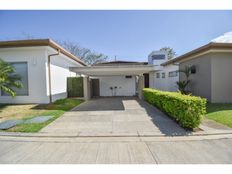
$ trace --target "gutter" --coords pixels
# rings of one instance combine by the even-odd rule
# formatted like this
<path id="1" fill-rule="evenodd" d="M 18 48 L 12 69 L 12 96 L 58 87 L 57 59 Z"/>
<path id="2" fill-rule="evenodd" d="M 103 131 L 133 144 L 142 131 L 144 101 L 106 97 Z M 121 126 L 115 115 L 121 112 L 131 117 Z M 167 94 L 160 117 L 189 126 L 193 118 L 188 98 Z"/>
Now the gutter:
<path id="1" fill-rule="evenodd" d="M 57 53 L 48 55 L 48 71 L 49 85 L 49 103 L 52 103 L 52 95 L 51 86 L 52 88 L 51 83 L 51 58 L 52 56 L 56 56 L 60 54 L 60 49 L 57 49 L 58 52 Z"/>

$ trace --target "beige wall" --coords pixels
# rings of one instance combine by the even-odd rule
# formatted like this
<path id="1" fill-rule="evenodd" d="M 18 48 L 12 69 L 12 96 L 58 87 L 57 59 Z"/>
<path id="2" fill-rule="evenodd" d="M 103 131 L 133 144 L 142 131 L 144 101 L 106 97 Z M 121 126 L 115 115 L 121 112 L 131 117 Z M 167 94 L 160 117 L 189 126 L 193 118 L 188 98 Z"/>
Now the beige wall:
<path id="1" fill-rule="evenodd" d="M 200 96 L 205 98 L 209 101 L 211 101 L 211 56 L 213 55 L 209 54 L 206 54 L 190 60 L 180 63 L 180 67 L 179 68 L 180 70 L 185 68 L 185 66 L 190 66 L 195 65 L 196 67 L 196 73 L 191 75 L 190 78 L 190 82 L 188 90 L 190 90 L 191 91 L 193 95 Z M 180 73 L 179 77 L 180 79 L 180 81 L 185 80 L 185 77 L 183 73 Z"/>
<path id="2" fill-rule="evenodd" d="M 216 103 L 232 103 L 232 53 L 214 53 L 212 56 L 212 97 L 211 102 Z"/>

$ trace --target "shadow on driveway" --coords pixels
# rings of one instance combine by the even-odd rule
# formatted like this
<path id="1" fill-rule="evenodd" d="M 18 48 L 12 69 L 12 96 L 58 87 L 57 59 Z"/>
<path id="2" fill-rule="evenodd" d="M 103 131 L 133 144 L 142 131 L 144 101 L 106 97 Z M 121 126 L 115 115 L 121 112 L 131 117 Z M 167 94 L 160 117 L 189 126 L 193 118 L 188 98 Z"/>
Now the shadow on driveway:
<path id="1" fill-rule="evenodd" d="M 116 117 L 117 112 L 113 113 L 115 111 L 120 111 L 125 112 L 125 117 L 127 116 L 131 118 L 132 118 L 132 120 L 126 120 L 121 124 L 124 124 L 125 125 L 125 129 L 127 131 L 126 126 L 131 127 L 133 126 L 128 124 L 134 124 L 133 123 L 133 118 L 133 117 L 137 117 L 146 115 L 149 119 L 146 119 L 146 123 L 145 121 L 139 123 L 138 121 L 134 121 L 135 125 L 134 123 L 135 130 L 136 128 L 136 124 L 140 126 L 137 131 L 139 132 L 143 132 L 142 134 L 152 135 L 153 133 L 157 134 L 157 133 L 156 131 L 155 133 L 153 128 L 149 130 L 149 128 L 144 126 L 144 132 L 142 128 L 141 129 L 143 123 L 149 125 L 149 122 L 152 122 L 154 127 L 162 134 L 169 136 L 183 135 L 187 135 L 191 134 L 191 131 L 188 131 L 178 125 L 177 123 L 155 107 L 151 105 L 146 102 L 135 97 L 108 97 L 104 98 L 95 98 L 73 109 L 72 111 L 99 111 L 98 113 L 101 111 L 112 111 L 113 117 L 115 116 Z M 124 126 L 120 126 L 122 131 L 123 131 L 124 127 Z M 112 119 L 112 122 L 114 122 L 114 119 Z M 102 120 L 98 120 L 99 122 Z M 129 123 L 126 125 L 125 124 L 127 123 Z"/>
<path id="2" fill-rule="evenodd" d="M 155 126 L 164 134 L 168 136 L 187 135 L 191 134 L 192 132 L 183 128 L 172 119 L 164 113 L 155 107 L 142 100 L 137 99 L 137 101 L 140 105 L 141 107 L 145 109 L 148 116 L 152 118 L 151 119 L 154 125 Z"/>
<path id="3" fill-rule="evenodd" d="M 106 111 L 121 110 L 125 110 L 125 108 L 123 104 L 123 100 L 127 99 L 127 97 L 114 97 L 112 101 L 112 97 L 106 97 L 104 98 L 94 98 L 88 101 L 88 102 L 81 105 L 73 109 L 72 111 Z"/>

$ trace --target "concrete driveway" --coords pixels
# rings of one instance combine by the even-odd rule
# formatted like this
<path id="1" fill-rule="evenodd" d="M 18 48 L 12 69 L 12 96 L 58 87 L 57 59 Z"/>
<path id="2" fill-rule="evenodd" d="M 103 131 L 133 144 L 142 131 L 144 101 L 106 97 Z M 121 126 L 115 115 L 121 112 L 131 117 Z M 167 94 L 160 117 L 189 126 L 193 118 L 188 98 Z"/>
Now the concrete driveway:
<path id="1" fill-rule="evenodd" d="M 42 128 L 41 133 L 57 135 L 72 136 L 136 136 L 153 135 L 157 136 L 166 135 L 185 135 L 190 133 L 182 128 L 171 119 L 161 112 L 154 107 L 145 102 L 134 97 L 117 97 L 113 98 L 96 98 L 82 104 L 71 111 L 66 113 L 43 129 Z"/>

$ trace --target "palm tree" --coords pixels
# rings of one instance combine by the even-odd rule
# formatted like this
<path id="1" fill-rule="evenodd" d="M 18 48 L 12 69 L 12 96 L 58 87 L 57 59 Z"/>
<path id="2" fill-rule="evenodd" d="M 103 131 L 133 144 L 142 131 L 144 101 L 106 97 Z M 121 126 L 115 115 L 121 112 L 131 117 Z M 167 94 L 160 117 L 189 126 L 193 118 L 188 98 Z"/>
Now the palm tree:
<path id="1" fill-rule="evenodd" d="M 4 92 L 9 94 L 13 97 L 17 96 L 16 95 L 16 93 L 13 88 L 20 88 L 22 87 L 22 83 L 20 82 L 21 78 L 19 75 L 15 74 L 15 70 L 13 66 L 8 63 L 4 61 L 0 58 L 0 90 L 4 91 Z"/>
<path id="2" fill-rule="evenodd" d="M 177 84 L 179 89 L 182 94 L 187 94 L 190 92 L 186 90 L 186 88 L 190 82 L 189 78 L 191 74 L 191 67 L 187 66 L 184 66 L 186 67 L 182 70 L 179 70 L 180 73 L 184 73 L 184 74 L 186 78 L 186 80 L 180 81 L 175 83 Z"/>

